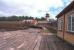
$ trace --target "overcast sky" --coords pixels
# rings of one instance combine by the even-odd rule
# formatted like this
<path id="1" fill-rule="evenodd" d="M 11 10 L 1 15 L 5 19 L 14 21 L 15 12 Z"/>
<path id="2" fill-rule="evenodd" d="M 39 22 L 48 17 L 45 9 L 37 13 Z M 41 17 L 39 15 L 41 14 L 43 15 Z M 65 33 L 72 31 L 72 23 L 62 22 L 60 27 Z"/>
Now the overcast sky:
<path id="1" fill-rule="evenodd" d="M 65 7 L 72 1 L 70 0 L 0 0 L 0 16 L 4 16 L 15 15 L 22 15 L 27 16 L 40 17 L 44 17 L 46 13 L 49 13 L 51 17 L 51 18 L 55 18 L 56 15 Z"/>

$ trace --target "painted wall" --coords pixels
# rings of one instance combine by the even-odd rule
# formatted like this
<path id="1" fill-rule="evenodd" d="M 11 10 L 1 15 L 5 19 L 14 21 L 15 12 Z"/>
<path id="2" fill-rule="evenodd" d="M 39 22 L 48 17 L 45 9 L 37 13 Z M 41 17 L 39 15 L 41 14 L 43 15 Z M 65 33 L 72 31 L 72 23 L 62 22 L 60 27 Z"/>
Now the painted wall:
<path id="1" fill-rule="evenodd" d="M 64 21 L 64 16 L 62 16 L 59 18 L 57 19 L 61 19 L 63 22 L 61 26 L 62 26 L 61 30 L 60 31 L 58 27 L 58 29 L 57 36 L 63 38 L 63 33 L 64 29 L 63 31 Z M 59 22 L 59 21 L 58 20 L 58 22 Z"/>
<path id="2" fill-rule="evenodd" d="M 69 23 L 67 22 L 67 18 L 69 15 L 71 15 L 72 12 L 74 12 L 74 9 L 73 10 L 65 14 L 65 24 L 63 24 L 63 25 L 65 28 L 63 30 L 60 31 L 59 30 L 57 31 L 57 35 L 58 37 L 63 38 L 63 33 L 64 33 L 64 40 L 66 40 L 68 42 L 74 45 L 74 33 L 67 32 L 67 23 Z M 62 16 L 57 19 L 62 18 L 64 23 L 64 15 Z M 65 26 L 64 25 L 65 25 Z M 65 30 L 64 30 L 65 29 Z M 64 32 L 63 32 L 64 31 Z"/>
<path id="3" fill-rule="evenodd" d="M 64 39 L 70 43 L 74 45 L 74 33 L 67 32 L 67 25 L 68 21 L 67 23 L 67 17 L 73 13 L 74 12 L 74 8 L 73 10 L 69 12 L 66 14 L 65 15 L 65 34 Z"/>

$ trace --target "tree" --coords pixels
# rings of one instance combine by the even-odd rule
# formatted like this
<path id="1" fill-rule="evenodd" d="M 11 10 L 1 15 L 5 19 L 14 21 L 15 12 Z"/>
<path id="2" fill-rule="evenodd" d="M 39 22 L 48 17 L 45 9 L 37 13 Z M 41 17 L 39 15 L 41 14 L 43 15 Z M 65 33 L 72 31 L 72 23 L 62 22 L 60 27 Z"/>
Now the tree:
<path id="1" fill-rule="evenodd" d="M 34 18 L 30 16 L 31 17 L 27 16 L 18 16 L 12 15 L 14 16 L 4 17 L 0 17 L 0 21 L 19 21 L 23 20 L 34 19 Z"/>
<path id="2" fill-rule="evenodd" d="M 48 13 L 47 12 L 45 17 L 48 18 L 50 17 Z"/>
<path id="3" fill-rule="evenodd" d="M 41 19 L 42 20 L 46 20 L 43 16 Z"/>

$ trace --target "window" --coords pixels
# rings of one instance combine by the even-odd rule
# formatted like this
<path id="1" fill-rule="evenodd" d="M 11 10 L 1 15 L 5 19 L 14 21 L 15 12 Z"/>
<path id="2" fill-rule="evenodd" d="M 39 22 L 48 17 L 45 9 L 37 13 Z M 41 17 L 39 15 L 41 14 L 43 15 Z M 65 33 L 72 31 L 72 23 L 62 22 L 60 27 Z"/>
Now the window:
<path id="1" fill-rule="evenodd" d="M 62 30 L 63 26 L 61 25 L 63 25 L 63 21 L 62 18 L 59 18 L 58 21 L 58 30 Z"/>
<path id="2" fill-rule="evenodd" d="M 68 18 L 67 22 L 68 22 L 67 26 L 67 30 L 71 32 L 74 32 L 74 15 L 70 15 Z"/>

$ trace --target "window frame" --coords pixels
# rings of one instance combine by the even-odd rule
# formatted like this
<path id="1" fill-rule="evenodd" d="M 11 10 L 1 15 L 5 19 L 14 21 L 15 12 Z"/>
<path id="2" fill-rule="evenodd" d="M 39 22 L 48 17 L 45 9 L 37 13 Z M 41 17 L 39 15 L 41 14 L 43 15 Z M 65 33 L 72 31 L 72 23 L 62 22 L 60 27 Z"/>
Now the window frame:
<path id="1" fill-rule="evenodd" d="M 72 23 L 72 17 L 74 17 L 74 15 L 72 14 L 68 16 L 67 19 L 67 31 L 72 32 L 74 32 L 72 29 L 73 26 L 72 25 L 73 21 Z M 68 23 L 69 25 L 68 18 L 69 17 L 71 17 L 71 28 L 70 29 L 72 30 L 69 30 L 68 25 L 69 27 Z"/>
<path id="2" fill-rule="evenodd" d="M 62 18 L 59 18 L 58 21 L 58 30 L 62 30 Z"/>

